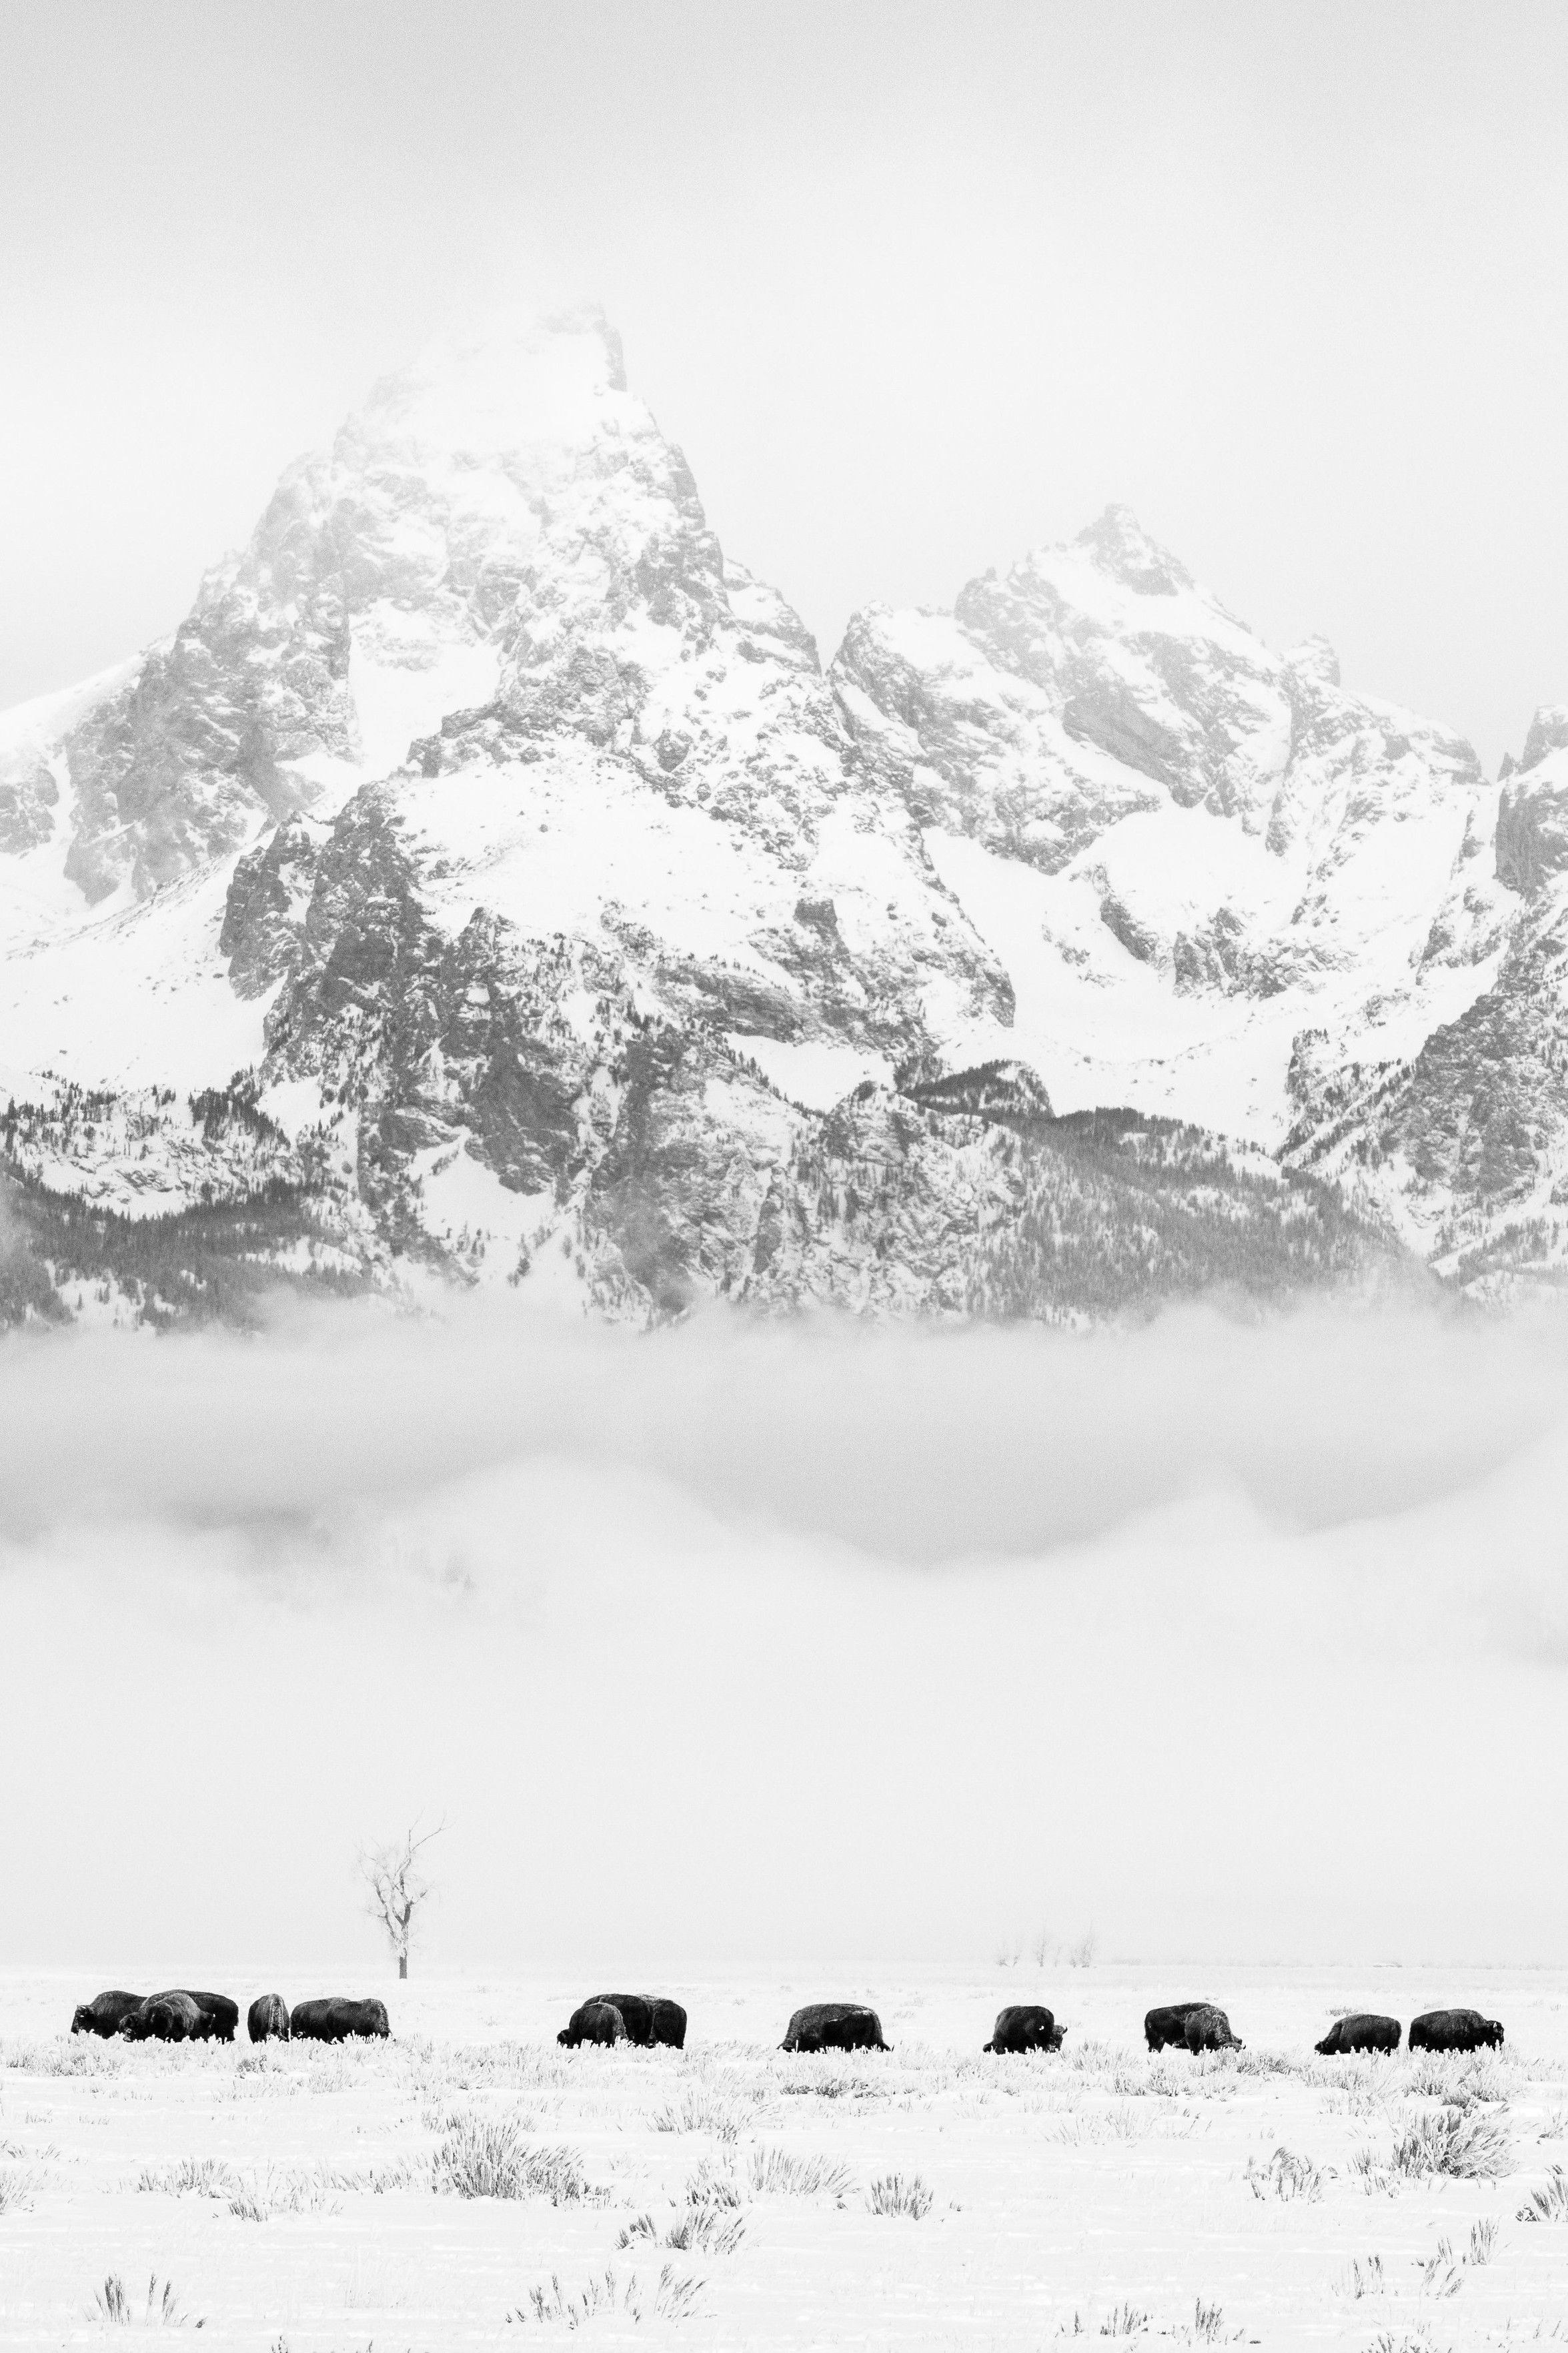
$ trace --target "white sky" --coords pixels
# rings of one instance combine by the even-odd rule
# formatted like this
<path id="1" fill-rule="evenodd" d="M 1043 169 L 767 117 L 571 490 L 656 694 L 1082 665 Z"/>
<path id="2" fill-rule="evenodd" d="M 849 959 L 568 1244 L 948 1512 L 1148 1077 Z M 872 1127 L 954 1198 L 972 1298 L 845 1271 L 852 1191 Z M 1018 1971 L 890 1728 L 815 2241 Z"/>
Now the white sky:
<path id="1" fill-rule="evenodd" d="M 1340 646 L 1347 680 L 1466 728 L 1489 762 L 1520 739 L 1536 702 L 1568 698 L 1568 480 L 1562 420 L 1568 344 L 1568 11 L 1554 4 L 1044 5 L 1041 0 L 790 0 L 789 6 L 670 0 L 376 0 L 376 5 L 2 0 L 0 62 L 0 705 L 69 682 L 176 622 L 205 564 L 247 534 L 279 469 L 447 320 L 518 297 L 597 294 L 624 331 L 632 377 L 688 456 L 726 547 L 785 590 L 831 652 L 848 611 L 864 600 L 949 602 L 963 579 L 1123 501 L 1273 643 L 1322 628 Z"/>

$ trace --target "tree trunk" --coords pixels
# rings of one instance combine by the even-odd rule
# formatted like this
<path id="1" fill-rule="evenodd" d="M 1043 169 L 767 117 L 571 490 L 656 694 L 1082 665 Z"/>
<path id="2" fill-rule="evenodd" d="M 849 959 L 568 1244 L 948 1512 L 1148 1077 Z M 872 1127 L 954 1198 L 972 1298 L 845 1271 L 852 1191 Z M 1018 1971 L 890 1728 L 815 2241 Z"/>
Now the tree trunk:
<path id="1" fill-rule="evenodd" d="M 399 1980 L 405 1980 L 407 1977 L 407 1954 L 399 1954 Z"/>

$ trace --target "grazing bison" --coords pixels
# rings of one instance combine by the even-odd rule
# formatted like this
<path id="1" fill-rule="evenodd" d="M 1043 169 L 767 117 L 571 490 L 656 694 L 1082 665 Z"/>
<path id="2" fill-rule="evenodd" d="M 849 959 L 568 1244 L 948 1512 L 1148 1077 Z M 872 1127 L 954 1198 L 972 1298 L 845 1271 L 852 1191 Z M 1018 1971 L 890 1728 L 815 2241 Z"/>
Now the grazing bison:
<path id="1" fill-rule="evenodd" d="M 147 2039 L 177 2042 L 208 2039 L 210 2021 L 193 1993 L 179 1989 L 173 1989 L 147 1998 L 123 2020 L 120 2031 L 126 2040 L 140 2041 Z"/>
<path id="2" fill-rule="evenodd" d="M 1503 2045 L 1504 2030 L 1500 2021 L 1489 2020 L 1473 2009 L 1454 2009 L 1426 2013 L 1411 2021 L 1407 2044 L 1410 2050 L 1454 2051 L 1468 2052 L 1478 2048 Z"/>
<path id="3" fill-rule="evenodd" d="M 90 2033 L 105 2039 L 119 2033 L 126 2017 L 140 2007 L 144 1998 L 121 1990 L 109 1990 L 101 1993 L 89 2003 L 79 2006 L 74 2012 L 70 2030 L 72 2033 Z"/>
<path id="4" fill-rule="evenodd" d="M 279 1995 L 274 1993 L 259 1997 L 251 2003 L 247 2014 L 247 2031 L 250 2042 L 255 2044 L 269 2039 L 290 2039 L 290 2017 L 289 2009 Z"/>
<path id="5" fill-rule="evenodd" d="M 237 2007 L 228 1997 L 186 1989 L 171 1989 L 149 1998 L 126 2015 L 119 2031 L 130 2040 L 154 2039 L 233 2042 L 238 2015 Z"/>
<path id="6" fill-rule="evenodd" d="M 336 2042 L 355 2037 L 387 2038 L 391 2032 L 385 2006 L 379 1999 L 315 1998 L 295 2005 L 289 2016 L 289 2031 L 291 2038 Z"/>
<path id="7" fill-rule="evenodd" d="M 1184 2037 L 1187 2049 L 1194 2053 L 1227 2049 L 1240 2050 L 1244 2045 L 1234 2036 L 1227 2015 L 1214 2005 L 1202 2005 L 1191 2010 L 1184 2022 Z"/>
<path id="8" fill-rule="evenodd" d="M 610 2045 L 627 2037 L 624 2015 L 617 2006 L 602 2000 L 592 2000 L 582 2005 L 574 2013 L 567 2028 L 558 2032 L 558 2044 L 575 2049 L 584 2042 Z"/>
<path id="9" fill-rule="evenodd" d="M 1208 2001 L 1188 2001 L 1152 2009 L 1146 2014 L 1144 2024 L 1147 2045 L 1150 2052 L 1157 2052 L 1169 2045 L 1184 2045 L 1186 2019 L 1196 2011 L 1212 2008 Z"/>
<path id="10" fill-rule="evenodd" d="M 828 2048 L 888 2050 L 876 2011 L 856 2003 L 829 2002 L 805 2006 L 793 2013 L 781 2049 L 791 2052 L 818 2052 Z"/>
<path id="11" fill-rule="evenodd" d="M 672 1999 L 657 1997 L 652 1999 L 652 2041 L 654 2044 L 683 2050 L 688 2021 L 687 2010 Z"/>
<path id="12" fill-rule="evenodd" d="M 1060 2050 L 1064 2030 L 1056 2024 L 1052 2010 L 1038 2005 L 1015 2005 L 1003 2008 L 996 2020 L 992 2040 L 982 2047 L 987 2052 L 1010 2053 L 1038 2050 Z"/>
<path id="13" fill-rule="evenodd" d="M 1379 2014 L 1357 2013 L 1337 2018 L 1323 2039 L 1314 2046 L 1320 2056 L 1365 2052 L 1389 2053 L 1398 2052 L 1402 2030 L 1399 2020 Z"/>
<path id="14" fill-rule="evenodd" d="M 191 1989 L 191 1998 L 203 2011 L 206 2021 L 201 2039 L 211 2039 L 232 2042 L 235 2039 L 239 2016 L 237 2004 L 228 1997 Z"/>
<path id="15" fill-rule="evenodd" d="M 653 2002 L 647 1997 L 616 1993 L 602 1993 L 590 1999 L 590 2002 L 617 2010 L 621 2016 L 626 2039 L 636 2045 L 647 2046 L 653 2042 Z"/>

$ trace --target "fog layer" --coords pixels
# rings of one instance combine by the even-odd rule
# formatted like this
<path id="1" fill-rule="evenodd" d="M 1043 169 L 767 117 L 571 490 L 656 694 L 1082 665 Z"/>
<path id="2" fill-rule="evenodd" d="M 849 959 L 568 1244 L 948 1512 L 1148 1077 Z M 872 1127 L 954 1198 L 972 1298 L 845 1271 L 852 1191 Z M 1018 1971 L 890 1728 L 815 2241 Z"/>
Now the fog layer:
<path id="1" fill-rule="evenodd" d="M 374 1956 L 351 1876 L 356 1842 L 446 1811 L 428 1958 L 684 1971 L 795 1958 L 988 1957 L 1006 1936 L 1087 1930 L 1115 1955 L 1528 1960 L 1561 1947 L 1568 1905 L 1547 1828 L 1564 1767 L 1568 1607 L 1560 1503 L 1568 1430 L 1568 1346 L 1561 1326 L 1318 1313 L 1248 1328 L 1193 1313 L 1127 1336 L 762 1326 L 716 1317 L 656 1336 L 523 1325 L 478 1311 L 433 1325 L 346 1311 L 248 1343 L 58 1336 L 0 1347 L 1 1958 L 117 1961 L 183 1951 Z"/>

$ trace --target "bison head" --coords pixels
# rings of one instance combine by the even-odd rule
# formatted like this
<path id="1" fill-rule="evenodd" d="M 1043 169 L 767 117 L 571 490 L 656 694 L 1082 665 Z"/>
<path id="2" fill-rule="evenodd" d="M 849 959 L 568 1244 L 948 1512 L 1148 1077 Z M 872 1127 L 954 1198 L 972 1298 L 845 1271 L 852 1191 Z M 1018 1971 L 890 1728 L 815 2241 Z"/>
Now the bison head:
<path id="1" fill-rule="evenodd" d="M 73 2034 L 80 2032 L 93 2031 L 94 2021 L 89 2007 L 83 2005 L 77 2008 L 73 2015 L 70 2031 Z"/>

